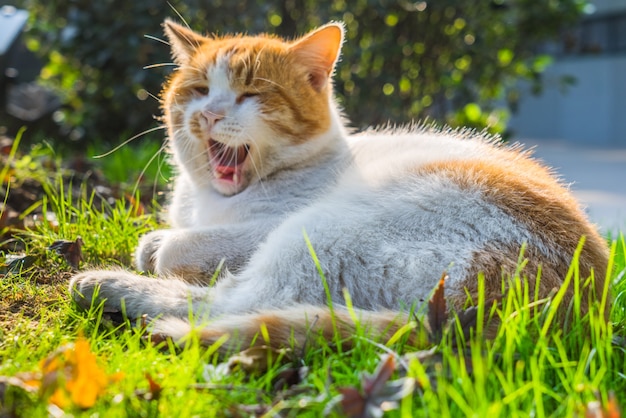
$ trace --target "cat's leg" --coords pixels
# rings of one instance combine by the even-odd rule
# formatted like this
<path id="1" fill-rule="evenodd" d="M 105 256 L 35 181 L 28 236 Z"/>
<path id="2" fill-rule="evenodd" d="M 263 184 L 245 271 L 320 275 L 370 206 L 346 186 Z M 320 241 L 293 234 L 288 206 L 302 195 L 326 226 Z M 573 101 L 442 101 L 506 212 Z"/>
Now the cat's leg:
<path id="1" fill-rule="evenodd" d="M 82 272 L 74 276 L 70 282 L 70 292 L 75 302 L 82 308 L 86 310 L 102 304 L 105 312 L 122 312 L 132 319 L 147 315 L 152 319 L 158 316 L 186 318 L 192 316 L 198 321 L 204 321 L 210 317 L 256 311 L 260 309 L 289 306 L 295 303 L 296 297 L 289 288 L 276 288 L 283 284 L 252 272 L 248 275 L 235 276 L 229 273 L 219 280 L 215 287 L 195 285 L 175 277 L 157 278 L 143 276 L 119 269 L 110 270 L 93 270 Z"/>
<path id="2" fill-rule="evenodd" d="M 164 239 L 172 230 L 167 229 L 158 230 L 152 231 L 140 237 L 139 243 L 135 251 L 135 265 L 138 270 L 149 273 L 153 273 L 156 271 L 157 253 Z"/>
<path id="3" fill-rule="evenodd" d="M 188 229 L 170 229 L 154 231 L 143 236 L 135 252 L 135 262 L 138 270 L 155 273 L 160 277 L 176 276 L 188 281 L 208 283 L 218 270 L 236 272 L 242 269 L 272 227 L 272 222 L 266 222 L 262 224 L 254 223 L 247 223 L 231 225 L 227 228 L 219 227 Z"/>
<path id="4" fill-rule="evenodd" d="M 192 285 L 179 279 L 164 279 L 145 277 L 122 270 L 91 270 L 74 275 L 70 283 L 70 292 L 72 297 L 79 306 L 86 310 L 103 304 L 105 312 L 112 312 L 123 313 L 130 319 L 136 319 L 145 314 L 152 319 L 159 316 L 178 317 L 188 317 L 191 310 L 199 317 L 207 314 L 208 301 L 210 297 L 209 288 Z"/>

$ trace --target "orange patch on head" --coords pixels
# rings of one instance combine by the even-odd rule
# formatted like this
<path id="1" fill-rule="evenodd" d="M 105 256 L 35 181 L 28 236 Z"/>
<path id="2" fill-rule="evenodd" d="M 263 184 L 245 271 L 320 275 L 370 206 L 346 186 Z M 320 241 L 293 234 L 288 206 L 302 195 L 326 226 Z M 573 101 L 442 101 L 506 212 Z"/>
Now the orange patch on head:
<path id="1" fill-rule="evenodd" d="M 331 121 L 330 103 L 331 89 L 330 77 L 339 54 L 343 33 L 340 25 L 332 24 L 325 26 L 294 42 L 287 42 L 271 35 L 244 36 L 204 37 L 168 20 L 164 25 L 172 47 L 174 59 L 180 66 L 171 78 L 163 93 L 165 115 L 169 116 L 194 97 L 194 91 L 203 86 L 210 87 L 211 80 L 207 79 L 208 70 L 216 63 L 219 57 L 228 57 L 229 82 L 239 102 L 252 95 L 259 102 L 261 117 L 274 131 L 296 143 L 303 142 L 324 132 L 329 128 Z"/>

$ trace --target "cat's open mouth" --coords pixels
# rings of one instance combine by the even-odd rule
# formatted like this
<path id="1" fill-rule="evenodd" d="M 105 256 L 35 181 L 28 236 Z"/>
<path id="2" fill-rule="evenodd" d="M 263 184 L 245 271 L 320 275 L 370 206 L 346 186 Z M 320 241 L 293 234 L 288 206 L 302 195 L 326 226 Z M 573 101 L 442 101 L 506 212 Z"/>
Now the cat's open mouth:
<path id="1" fill-rule="evenodd" d="M 250 150 L 250 146 L 246 144 L 236 147 L 231 147 L 213 139 L 209 139 L 208 147 L 213 173 L 217 180 L 234 183 L 237 186 L 241 180 L 242 169 L 247 159 Z"/>

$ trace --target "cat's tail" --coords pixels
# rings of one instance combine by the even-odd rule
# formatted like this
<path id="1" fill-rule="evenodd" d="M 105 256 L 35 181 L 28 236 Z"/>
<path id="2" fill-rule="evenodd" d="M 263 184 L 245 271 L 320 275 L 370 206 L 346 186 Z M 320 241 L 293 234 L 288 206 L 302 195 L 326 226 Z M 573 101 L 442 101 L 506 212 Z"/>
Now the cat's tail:
<path id="1" fill-rule="evenodd" d="M 344 308 L 331 310 L 327 307 L 304 305 L 298 305 L 293 307 L 238 314 L 230 314 L 197 326 L 184 319 L 171 317 L 157 320 L 152 329 L 152 334 L 161 338 L 170 337 L 176 342 L 184 346 L 195 333 L 201 345 L 209 347 L 217 343 L 221 344 L 218 349 L 222 353 L 231 353 L 255 346 L 265 345 L 275 348 L 304 348 L 316 345 L 321 337 L 330 344 L 341 344 L 342 348 L 350 348 L 354 340 L 353 336 L 357 335 L 384 343 L 392 339 L 402 339 L 417 347 L 423 340 L 424 325 L 414 320 L 409 314 L 390 311 L 364 311 L 360 310 L 350 311 Z"/>

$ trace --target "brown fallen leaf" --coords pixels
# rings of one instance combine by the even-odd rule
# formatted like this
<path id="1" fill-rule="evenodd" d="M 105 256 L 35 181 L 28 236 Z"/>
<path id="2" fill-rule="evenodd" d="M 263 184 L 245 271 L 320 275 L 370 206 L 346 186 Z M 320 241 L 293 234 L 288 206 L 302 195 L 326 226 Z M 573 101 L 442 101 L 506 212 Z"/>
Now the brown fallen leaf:
<path id="1" fill-rule="evenodd" d="M 3 400 L 6 392 L 7 388 L 11 387 L 18 388 L 28 393 L 37 393 L 39 389 L 39 385 L 38 382 L 40 377 L 38 374 L 30 373 L 21 373 L 14 376 L 0 376 L 0 400 Z"/>
<path id="2" fill-rule="evenodd" d="M 0 265 L 0 273 L 8 272 L 18 274 L 26 271 L 32 267 L 37 259 L 37 257 L 32 255 L 18 255 L 10 254 L 5 257 L 5 262 Z"/>
<path id="3" fill-rule="evenodd" d="M 272 381 L 272 384 L 274 391 L 285 389 L 302 383 L 308 374 L 309 368 L 305 366 L 300 367 L 290 367 L 278 372 Z"/>
<path id="4" fill-rule="evenodd" d="M 134 196 L 130 194 L 126 194 L 125 197 L 127 200 L 129 202 L 132 216 L 142 216 L 146 214 L 147 212 L 145 207 L 143 203 L 138 199 Z"/>
<path id="5" fill-rule="evenodd" d="M 149 385 L 147 390 L 143 389 L 138 389 L 135 391 L 135 395 L 149 401 L 156 400 L 160 398 L 161 393 L 163 389 L 161 385 L 156 382 L 149 373 L 146 372 L 144 375 Z"/>
<path id="6" fill-rule="evenodd" d="M 256 374 L 265 372 L 276 361 L 288 362 L 291 351 L 290 349 L 278 349 L 263 345 L 261 346 L 255 346 L 234 355 L 227 360 L 229 370 L 239 369 L 249 374 Z"/>
<path id="7" fill-rule="evenodd" d="M 385 411 L 396 409 L 398 406 L 398 401 L 412 393 L 415 387 L 415 379 L 407 377 L 394 380 L 389 380 L 396 368 L 395 357 L 391 355 L 385 355 L 373 374 L 363 373 L 361 380 L 361 388 L 349 387 L 339 389 L 340 394 L 338 400 L 342 413 L 348 417 L 353 418 L 360 418 L 381 417 Z M 331 405 L 335 402 L 331 400 Z"/>
<path id="8" fill-rule="evenodd" d="M 78 269 L 79 265 L 79 262 L 83 260 L 82 250 L 83 242 L 82 238 L 78 236 L 75 241 L 58 240 L 52 243 L 48 248 L 50 250 L 55 251 L 64 258 L 64 259 L 69 265 L 75 269 Z"/>
<path id="9" fill-rule="evenodd" d="M 445 297 L 445 282 L 448 276 L 444 271 L 436 289 L 428 303 L 428 323 L 430 331 L 430 335 L 432 343 L 438 343 L 441 339 L 448 319 L 448 315 Z"/>
<path id="10" fill-rule="evenodd" d="M 21 408 L 21 403 L 19 399 L 23 398 L 22 394 L 34 393 L 35 395 L 38 391 L 38 388 L 27 383 L 30 379 L 29 375 L 23 373 L 23 374 L 16 376 L 0 376 L 0 417 L 6 418 L 10 418 L 22 416 L 19 412 Z"/>
<path id="11" fill-rule="evenodd" d="M 616 398 L 614 392 L 609 392 L 607 403 L 603 406 L 599 394 L 597 395 L 597 399 L 588 403 L 587 404 L 585 410 L 585 418 L 621 418 L 621 412 Z"/>

